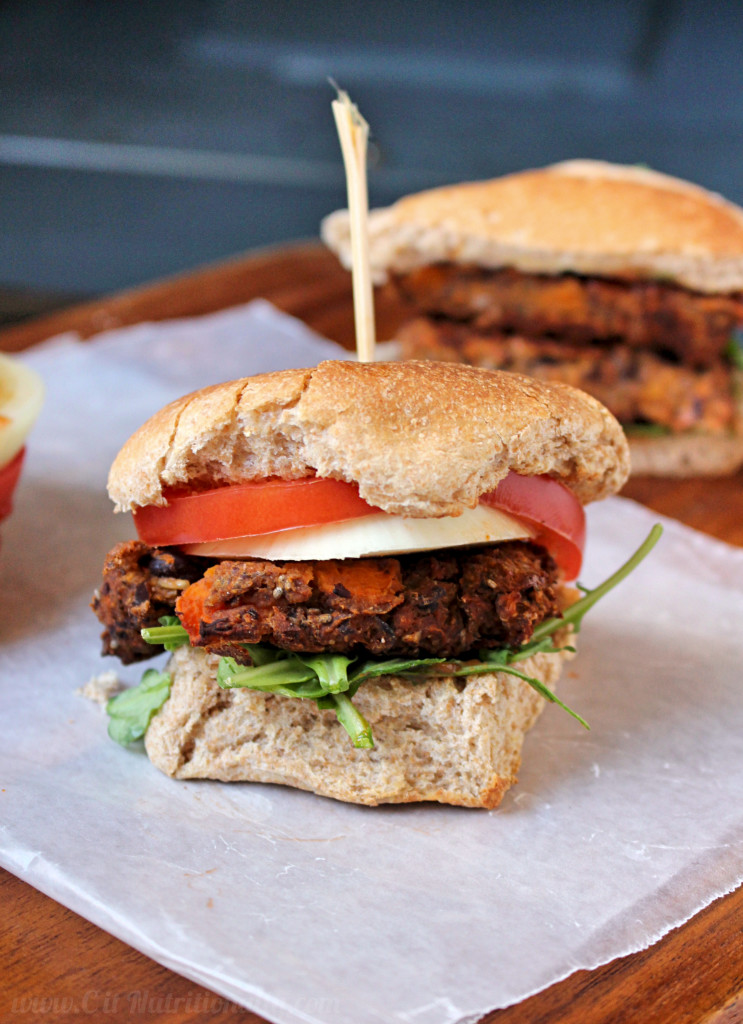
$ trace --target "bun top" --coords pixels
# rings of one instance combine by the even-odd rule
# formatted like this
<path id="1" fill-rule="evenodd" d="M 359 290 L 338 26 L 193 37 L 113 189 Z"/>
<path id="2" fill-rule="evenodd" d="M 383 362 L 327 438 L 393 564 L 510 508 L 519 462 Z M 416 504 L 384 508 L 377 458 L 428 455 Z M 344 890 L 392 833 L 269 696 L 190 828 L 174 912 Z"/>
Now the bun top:
<path id="1" fill-rule="evenodd" d="M 528 273 L 558 274 L 566 272 L 633 279 L 660 278 L 704 293 L 727 293 L 743 289 L 743 209 L 702 188 L 652 170 L 588 160 L 574 160 L 491 180 L 449 186 L 404 197 L 393 205 L 370 213 L 371 265 L 377 282 L 384 281 L 388 272 L 403 272 L 438 261 L 494 267 L 512 267 Z M 350 267 L 348 211 L 340 210 L 324 219 L 321 230 L 324 241 Z"/>
<path id="2" fill-rule="evenodd" d="M 618 491 L 629 475 L 628 445 L 616 420 L 597 400 L 567 385 L 540 383 L 523 376 L 461 365 L 426 362 L 373 363 L 327 361 L 311 370 L 280 371 L 212 386 L 175 401 L 156 414 L 129 439 L 113 463 L 108 491 L 120 510 L 167 503 L 162 489 L 175 486 L 210 486 L 276 477 L 291 479 L 313 474 L 357 483 L 362 499 L 388 512 L 415 517 L 453 516 L 472 506 L 512 470 L 523 475 L 547 474 L 563 482 L 585 503 Z"/>

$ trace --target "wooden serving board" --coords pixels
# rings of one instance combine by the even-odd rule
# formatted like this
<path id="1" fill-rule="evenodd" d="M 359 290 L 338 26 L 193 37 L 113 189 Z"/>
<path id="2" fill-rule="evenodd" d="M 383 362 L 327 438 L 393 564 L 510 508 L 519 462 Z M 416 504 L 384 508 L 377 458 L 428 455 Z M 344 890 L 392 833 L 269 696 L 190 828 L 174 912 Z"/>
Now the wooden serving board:
<path id="1" fill-rule="evenodd" d="M 188 1024 L 207 1020 L 216 1024 L 260 1024 L 262 1018 L 167 970 L 8 873 L 0 870 L 0 1024 L 87 1019 L 117 1021 L 136 1019 Z M 649 949 L 590 972 L 581 971 L 520 1004 L 484 1017 L 491 1024 L 743 1024 L 743 888 L 738 888 Z M 327 251 L 313 242 L 263 251 L 25 323 L 0 333 L 0 350 L 16 352 L 69 329 L 88 339 L 103 330 L 144 321 L 203 314 L 263 296 L 325 336 L 353 348 L 353 317 L 350 277 Z M 719 479 L 673 480 L 632 479 L 623 494 L 713 536 L 743 547 L 743 475 Z M 406 311 L 382 288 L 377 298 L 377 326 L 380 339 L 390 337 Z"/>

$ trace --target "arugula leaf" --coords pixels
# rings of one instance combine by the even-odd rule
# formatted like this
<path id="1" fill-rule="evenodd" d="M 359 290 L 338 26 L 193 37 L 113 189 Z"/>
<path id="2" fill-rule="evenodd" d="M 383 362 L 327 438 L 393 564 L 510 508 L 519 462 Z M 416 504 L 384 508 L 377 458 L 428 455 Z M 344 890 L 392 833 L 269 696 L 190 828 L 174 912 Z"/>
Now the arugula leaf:
<path id="1" fill-rule="evenodd" d="M 374 746 L 371 728 L 364 717 L 351 701 L 361 683 L 367 679 L 384 675 L 406 675 L 420 668 L 444 663 L 444 658 L 371 660 L 364 662 L 349 673 L 349 668 L 356 659 L 334 654 L 299 655 L 262 645 L 244 645 L 254 660 L 253 666 L 240 666 L 233 658 L 221 657 L 216 679 L 222 688 L 248 688 L 281 695 L 315 700 L 320 709 L 335 710 L 338 719 L 348 733 L 355 747 L 368 749 Z"/>
<path id="2" fill-rule="evenodd" d="M 363 715 L 354 705 L 349 697 L 343 693 L 331 694 L 338 720 L 348 733 L 351 738 L 355 748 L 368 749 L 373 748 L 374 744 L 371 727 Z"/>
<path id="3" fill-rule="evenodd" d="M 161 626 L 144 628 L 141 631 L 141 635 L 145 642 L 155 645 L 163 645 L 166 651 L 173 651 L 180 647 L 190 643 L 189 635 L 176 616 L 164 616 L 159 619 Z"/>
<path id="4" fill-rule="evenodd" d="M 724 353 L 732 363 L 738 370 L 743 370 L 743 342 L 739 334 L 735 333 L 731 337 L 726 348 L 725 347 Z"/>
<path id="5" fill-rule="evenodd" d="M 585 592 L 583 597 L 570 606 L 563 614 L 561 618 L 548 619 L 535 628 L 530 643 L 534 643 L 553 634 L 567 624 L 572 624 L 576 632 L 580 630 L 583 618 L 596 603 L 634 571 L 655 546 L 664 531 L 660 524 L 655 524 L 644 542 L 626 562 L 600 585 Z"/>
<path id="6" fill-rule="evenodd" d="M 559 706 L 582 725 L 585 729 L 591 729 L 584 718 L 561 700 L 540 680 L 513 668 L 512 662 L 531 655 L 518 656 L 520 652 L 513 652 L 517 655 L 504 663 L 497 663 L 495 669 L 515 676 L 526 682 L 546 700 Z M 542 648 L 543 650 L 556 652 L 563 649 L 574 650 L 574 648 L 556 648 Z"/>
<path id="7" fill-rule="evenodd" d="M 238 673 L 241 667 L 233 657 L 224 656 L 219 659 L 217 674 L 217 683 L 222 688 L 230 688 L 231 684 L 231 677 Z"/>
<path id="8" fill-rule="evenodd" d="M 462 677 L 496 671 L 502 671 L 520 678 L 529 684 L 547 700 L 559 706 L 587 728 L 588 724 L 580 715 L 565 704 L 541 681 L 512 667 L 514 663 L 528 658 L 535 654 L 544 652 L 555 653 L 565 649 L 575 650 L 571 647 L 556 647 L 553 635 L 567 625 L 572 625 L 575 631 L 579 632 L 584 616 L 597 602 L 631 573 L 650 552 L 658 541 L 663 531 L 661 524 L 655 524 L 644 542 L 630 558 L 603 583 L 592 589 L 583 588 L 583 597 L 569 607 L 561 617 L 548 619 L 536 627 L 529 642 L 516 649 L 506 648 L 494 651 L 480 651 L 480 663 L 468 664 L 440 673 Z"/>
<path id="9" fill-rule="evenodd" d="M 334 654 L 301 656 L 264 645 L 245 645 L 253 658 L 256 654 L 258 663 L 248 666 L 239 665 L 232 657 L 221 657 L 218 668 L 217 681 L 222 688 L 245 688 L 292 697 L 316 700 L 319 708 L 335 710 L 339 720 L 349 734 L 354 746 L 366 748 L 373 746 L 371 730 L 363 715 L 354 707 L 346 692 L 351 685 L 347 670 L 353 659 Z"/>
<path id="10" fill-rule="evenodd" d="M 639 437 L 663 437 L 671 434 L 671 429 L 667 425 L 656 423 L 641 423 L 629 423 L 624 425 L 625 434 L 630 437 L 634 436 Z"/>
<path id="11" fill-rule="evenodd" d="M 268 645 L 254 644 L 241 644 L 250 654 L 253 665 L 258 666 L 266 664 L 276 660 L 277 649 Z"/>
<path id="12" fill-rule="evenodd" d="M 277 658 L 272 662 L 265 662 L 261 665 L 240 665 L 231 657 L 221 657 L 218 668 L 217 679 L 219 686 L 226 689 L 239 688 L 248 688 L 271 693 L 279 693 L 285 696 L 323 697 L 328 691 L 318 679 L 314 671 L 303 663 L 301 659 L 295 656 L 286 657 L 286 652 L 276 650 Z"/>
<path id="13" fill-rule="evenodd" d="M 570 646 L 556 647 L 551 636 L 543 639 L 536 643 L 531 643 L 515 649 L 504 648 L 496 650 L 484 650 L 479 653 L 480 661 L 470 662 L 462 662 L 455 659 L 445 662 L 440 670 L 428 670 L 399 673 L 415 680 L 422 681 L 426 678 L 464 677 L 503 672 L 513 675 L 525 681 L 547 700 L 560 706 L 586 728 L 590 728 L 585 720 L 557 697 L 541 680 L 527 675 L 512 667 L 514 662 L 528 658 L 537 653 L 557 653 L 564 650 L 576 651 Z M 443 659 L 431 659 L 432 662 L 442 663 Z M 385 673 L 381 671 L 374 674 L 380 675 Z"/>
<path id="14" fill-rule="evenodd" d="M 392 659 L 384 661 L 374 660 L 366 661 L 352 671 L 351 677 L 352 683 L 357 685 L 368 679 L 384 675 L 405 675 L 413 673 L 422 668 L 446 663 L 447 659 L 441 658 L 409 659 Z"/>
<path id="15" fill-rule="evenodd" d="M 577 649 L 569 644 L 562 647 L 556 647 L 552 636 L 548 636 L 536 641 L 532 640 L 517 649 L 509 651 L 509 663 L 513 663 L 519 661 L 524 660 L 536 654 L 545 652 L 554 653 L 565 650 L 575 653 Z"/>
<path id="16" fill-rule="evenodd" d="M 385 675 L 401 676 L 414 682 L 422 682 L 432 678 L 473 676 L 501 671 L 519 678 L 535 689 L 545 699 L 559 706 L 588 729 L 586 721 L 557 697 L 543 682 L 520 671 L 513 665 L 539 653 L 554 653 L 575 648 L 555 646 L 554 635 L 569 624 L 578 632 L 585 614 L 604 596 L 630 574 L 650 552 L 662 535 L 662 527 L 656 523 L 639 549 L 609 578 L 592 590 L 578 585 L 584 595 L 560 616 L 546 620 L 536 627 L 529 642 L 519 647 L 479 651 L 479 660 L 466 661 L 441 658 L 415 658 L 371 659 L 355 664 L 356 659 L 336 654 L 297 654 L 262 644 L 241 644 L 251 656 L 252 665 L 241 665 L 232 657 L 222 657 L 218 664 L 217 681 L 221 688 L 244 688 L 291 697 L 314 700 L 320 709 L 333 709 L 357 748 L 370 748 L 374 745 L 370 725 L 351 701 L 359 687 L 367 680 Z M 188 642 L 188 635 L 175 617 L 161 618 L 162 626 L 143 630 L 142 634 L 148 643 L 164 643 L 169 650 Z M 139 735 L 143 734 L 149 719 Z"/>
<path id="17" fill-rule="evenodd" d="M 354 660 L 343 655 L 319 655 L 315 657 L 303 657 L 302 662 L 309 669 L 314 671 L 320 683 L 329 694 L 337 694 L 347 691 L 349 687 L 348 667 Z"/>
<path id="18" fill-rule="evenodd" d="M 128 745 L 143 737 L 155 712 L 164 704 L 170 694 L 171 678 L 167 673 L 148 668 L 144 673 L 139 685 L 126 690 L 107 701 L 106 710 L 110 718 L 108 729 L 109 736 L 121 745 Z"/>

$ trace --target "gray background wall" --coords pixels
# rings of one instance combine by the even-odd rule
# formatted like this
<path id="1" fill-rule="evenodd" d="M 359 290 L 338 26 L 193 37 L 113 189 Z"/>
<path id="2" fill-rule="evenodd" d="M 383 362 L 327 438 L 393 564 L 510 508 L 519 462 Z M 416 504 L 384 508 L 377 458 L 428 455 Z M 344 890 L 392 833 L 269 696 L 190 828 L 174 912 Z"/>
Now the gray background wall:
<path id="1" fill-rule="evenodd" d="M 743 203 L 743 4 L 680 0 L 501 2 L 494 0 L 310 0 L 126 2 L 0 0 L 0 287 L 17 314 L 36 305 L 118 289 L 257 246 L 316 235 L 320 217 L 345 202 L 341 157 L 330 110 L 329 74 L 351 93 L 373 128 L 369 193 L 373 205 L 385 204 L 401 194 L 440 183 L 489 176 L 578 155 L 641 163 L 697 181 Z"/>

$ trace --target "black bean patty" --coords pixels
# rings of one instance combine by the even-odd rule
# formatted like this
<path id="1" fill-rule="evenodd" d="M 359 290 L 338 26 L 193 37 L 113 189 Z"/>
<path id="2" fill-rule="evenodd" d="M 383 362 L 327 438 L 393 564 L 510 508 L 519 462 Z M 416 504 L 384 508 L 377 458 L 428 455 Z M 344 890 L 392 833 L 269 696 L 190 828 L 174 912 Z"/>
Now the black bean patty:
<path id="1" fill-rule="evenodd" d="M 188 558 L 170 550 L 152 549 L 137 541 L 114 547 L 106 561 L 102 585 L 92 604 L 105 629 L 103 636 L 104 653 L 114 654 L 127 664 L 158 652 L 142 642 L 139 632 L 143 626 L 155 625 L 160 616 L 177 613 L 195 645 L 223 653 L 239 653 L 236 643 L 267 643 L 296 652 L 329 652 L 361 655 L 458 657 L 481 648 L 516 646 L 528 641 L 537 623 L 558 613 L 556 564 L 542 547 L 528 542 L 514 541 L 484 547 L 455 549 L 390 557 L 277 563 L 260 559 L 209 561 Z"/>

